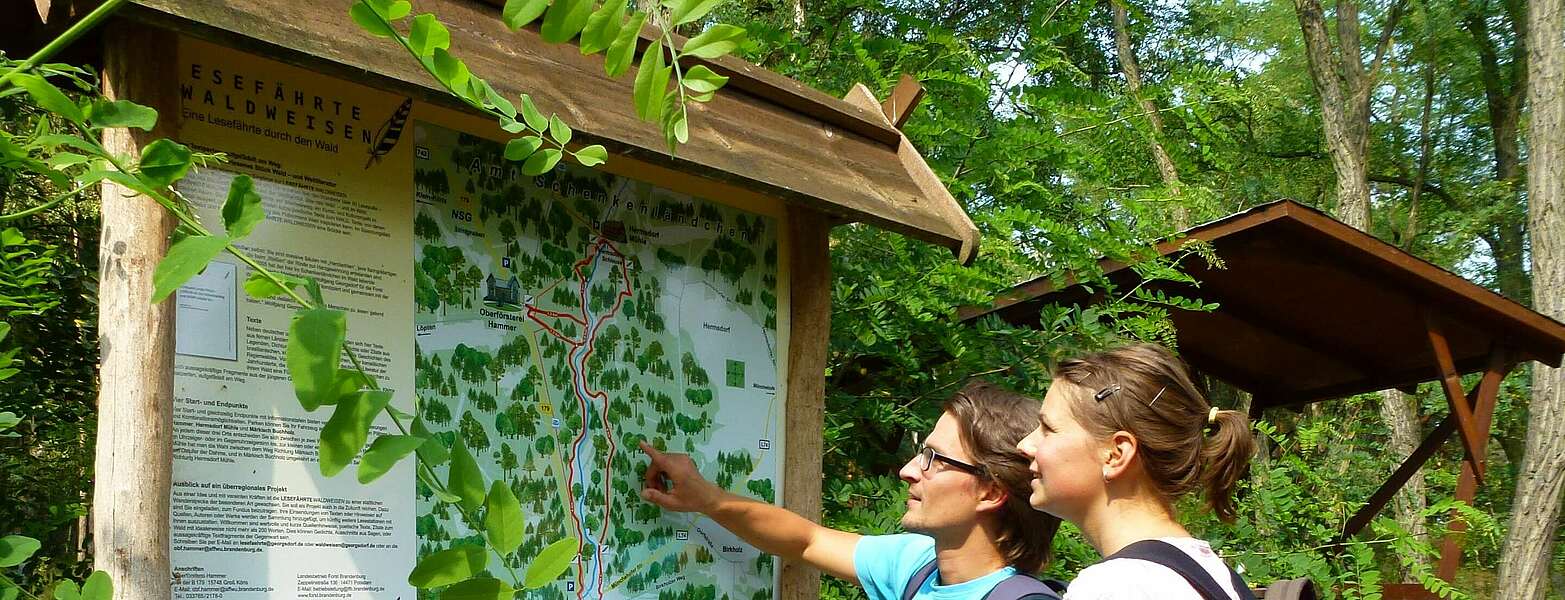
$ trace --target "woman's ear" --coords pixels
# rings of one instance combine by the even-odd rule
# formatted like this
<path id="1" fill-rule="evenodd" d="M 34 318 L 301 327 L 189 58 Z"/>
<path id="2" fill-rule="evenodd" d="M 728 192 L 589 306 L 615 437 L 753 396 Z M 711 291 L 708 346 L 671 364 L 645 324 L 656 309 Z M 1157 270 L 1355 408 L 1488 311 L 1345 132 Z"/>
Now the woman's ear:
<path id="1" fill-rule="evenodd" d="M 1126 431 L 1121 430 L 1116 432 L 1106 441 L 1105 456 L 1102 467 L 1105 482 L 1118 478 L 1126 472 L 1137 455 L 1139 447 L 1139 443 L 1135 436 Z"/>

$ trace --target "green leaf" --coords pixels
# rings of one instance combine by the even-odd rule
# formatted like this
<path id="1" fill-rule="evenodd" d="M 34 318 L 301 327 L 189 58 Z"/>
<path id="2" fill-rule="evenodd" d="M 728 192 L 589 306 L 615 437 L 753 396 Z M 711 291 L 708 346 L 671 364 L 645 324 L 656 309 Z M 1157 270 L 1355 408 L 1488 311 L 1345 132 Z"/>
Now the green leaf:
<path id="1" fill-rule="evenodd" d="M 30 74 L 17 74 L 12 77 L 12 81 L 28 92 L 39 106 L 75 123 L 80 123 L 84 121 L 84 116 L 79 106 L 73 102 L 58 88 L 41 76 Z"/>
<path id="2" fill-rule="evenodd" d="M 455 93 L 462 93 L 466 88 L 470 74 L 465 64 L 445 50 L 436 48 L 433 52 L 431 58 L 427 59 L 432 70 L 438 79 Z"/>
<path id="3" fill-rule="evenodd" d="M 573 537 L 569 537 L 557 541 L 542 549 L 539 553 L 528 565 L 524 578 L 524 589 L 536 589 L 555 581 L 569 566 L 578 553 L 580 545 L 578 539 Z"/>
<path id="4" fill-rule="evenodd" d="M 391 393 L 384 390 L 366 390 L 358 393 L 340 397 L 332 416 L 322 427 L 319 442 L 319 464 L 322 475 L 328 477 L 334 476 L 348 466 L 364 447 L 373 421 L 391 399 Z"/>
<path id="5" fill-rule="evenodd" d="M 523 119 L 529 128 L 535 131 L 543 132 L 548 125 L 548 120 L 536 106 L 529 95 L 524 94 L 520 96 L 522 103 L 521 112 Z"/>
<path id="6" fill-rule="evenodd" d="M 427 438 L 411 435 L 387 435 L 378 436 L 361 457 L 356 476 L 359 483 L 368 484 L 387 472 L 408 455 L 412 453 L 425 442 Z"/>
<path id="7" fill-rule="evenodd" d="M 392 37 L 397 34 L 370 6 L 362 2 L 357 2 L 351 6 L 349 12 L 350 18 L 366 32 L 379 37 Z"/>
<path id="8" fill-rule="evenodd" d="M 554 0 L 543 18 L 540 28 L 540 35 L 544 41 L 551 43 L 562 43 L 570 40 L 582 31 L 593 8 L 593 0 Z"/>
<path id="9" fill-rule="evenodd" d="M 444 586 L 464 580 L 483 570 L 486 563 L 485 550 L 482 546 L 458 546 L 432 554 L 419 561 L 408 577 L 409 584 L 419 588 L 431 588 Z"/>
<path id="10" fill-rule="evenodd" d="M 277 285 L 257 271 L 252 271 L 244 283 L 244 289 L 250 297 L 257 299 L 264 299 L 283 294 L 287 291 L 283 288 Z M 295 288 L 305 285 L 305 279 L 281 273 L 272 273 L 291 288 Z"/>
<path id="11" fill-rule="evenodd" d="M 681 51 L 681 56 L 692 56 L 709 59 L 715 59 L 732 51 L 745 40 L 746 32 L 743 28 L 725 24 L 719 24 L 711 27 L 695 37 L 687 40 Z"/>
<path id="12" fill-rule="evenodd" d="M 53 592 L 53 597 L 57 600 L 81 600 L 81 595 L 80 590 L 75 582 L 67 579 L 61 579 L 56 582 Z"/>
<path id="13" fill-rule="evenodd" d="M 583 148 L 573 154 L 579 163 L 585 166 L 590 167 L 598 165 L 606 162 L 607 156 L 606 150 L 603 146 L 594 144 Z"/>
<path id="14" fill-rule="evenodd" d="M 397 21 L 407 16 L 411 11 L 411 4 L 406 0 L 368 0 L 375 10 L 389 21 Z"/>
<path id="15" fill-rule="evenodd" d="M 14 413 L 8 411 L 0 412 L 0 431 L 13 428 L 21 422 L 21 419 Z"/>
<path id="16" fill-rule="evenodd" d="M 605 73 L 611 77 L 617 77 L 625 73 L 633 62 L 640 30 L 647 17 L 647 13 L 636 11 L 631 17 L 628 23 L 621 27 L 618 33 L 609 47 L 605 59 Z"/>
<path id="17" fill-rule="evenodd" d="M 517 110 L 513 104 L 509 100 L 499 93 L 487 82 L 483 82 L 486 102 L 507 117 L 514 120 L 517 114 Z"/>
<path id="18" fill-rule="evenodd" d="M 231 182 L 227 198 L 221 210 L 226 232 L 234 240 L 242 239 L 250 234 L 257 225 L 265 219 L 266 215 L 261 203 L 261 197 L 255 190 L 253 181 L 249 175 L 238 175 Z"/>
<path id="19" fill-rule="evenodd" d="M 151 301 L 155 303 L 161 302 L 191 278 L 200 273 L 213 258 L 231 241 L 225 236 L 209 235 L 211 236 L 188 236 L 174 243 L 155 269 L 153 276 L 154 290 Z"/>
<path id="20" fill-rule="evenodd" d="M 432 467 L 446 463 L 450 458 L 450 451 L 437 439 L 432 436 L 423 422 L 422 418 L 415 418 L 412 427 L 412 435 L 427 439 L 417 450 L 419 460 Z"/>
<path id="21" fill-rule="evenodd" d="M 82 600 L 112 600 L 113 586 L 109 574 L 100 570 L 95 570 L 85 581 L 81 591 Z"/>
<path id="22" fill-rule="evenodd" d="M 523 165 L 522 170 L 525 175 L 532 176 L 540 175 L 549 171 L 558 163 L 562 156 L 561 150 L 550 148 L 537 153 L 528 159 Z"/>
<path id="23" fill-rule="evenodd" d="M 548 0 L 506 0 L 502 12 L 502 20 L 511 30 L 517 30 L 537 19 L 549 6 Z"/>
<path id="24" fill-rule="evenodd" d="M 4 584 L 4 582 L 0 582 L 0 600 L 17 600 L 19 596 L 20 590 L 15 587 L 10 587 Z"/>
<path id="25" fill-rule="evenodd" d="M 126 127 L 150 131 L 155 125 L 158 115 L 157 110 L 126 100 L 111 101 L 104 99 L 97 99 L 89 106 L 86 115 L 87 120 L 97 127 Z"/>
<path id="26" fill-rule="evenodd" d="M 417 16 L 413 19 L 408 37 L 408 44 L 419 57 L 429 57 L 438 49 L 448 49 L 451 41 L 451 35 L 449 31 L 438 19 L 434 14 L 426 13 Z"/>
<path id="27" fill-rule="evenodd" d="M 452 585 L 441 593 L 442 600 L 512 600 L 516 591 L 504 582 L 497 579 L 484 577 L 471 579 Z"/>
<path id="28" fill-rule="evenodd" d="M 595 11 L 588 18 L 580 39 L 580 50 L 583 55 L 590 55 L 608 49 L 620 32 L 628 6 L 627 2 L 608 1 Z"/>
<path id="29" fill-rule="evenodd" d="M 0 567 L 12 567 L 20 564 L 30 557 L 41 547 L 40 541 L 32 538 L 18 535 L 10 535 L 0 538 Z"/>
<path id="30" fill-rule="evenodd" d="M 696 65 L 684 73 L 683 86 L 697 93 L 708 93 L 713 92 L 722 87 L 730 78 L 719 75 L 704 65 Z"/>
<path id="31" fill-rule="evenodd" d="M 680 0 L 671 12 L 670 17 L 674 27 L 696 21 L 704 17 L 713 9 L 725 0 Z"/>
<path id="32" fill-rule="evenodd" d="M 663 101 L 669 72 L 664 65 L 663 49 L 661 45 L 652 45 L 643 53 L 633 87 L 633 98 L 639 119 L 656 122 L 662 114 Z"/>
<path id="33" fill-rule="evenodd" d="M 492 484 L 486 503 L 484 526 L 489 542 L 502 554 L 509 554 L 517 549 L 524 537 L 526 524 L 520 503 L 506 482 L 497 480 Z"/>
<path id="34" fill-rule="evenodd" d="M 475 509 L 483 504 L 486 484 L 482 473 L 472 455 L 459 436 L 451 453 L 452 457 L 448 477 L 447 486 L 450 491 L 459 497 L 461 506 L 470 511 Z"/>
<path id="35" fill-rule="evenodd" d="M 336 402 L 339 391 L 337 372 L 346 333 L 346 315 L 343 311 L 325 308 L 296 310 L 290 325 L 286 357 L 296 395 L 305 411 L 313 411 L 322 405 Z"/>
<path id="36" fill-rule="evenodd" d="M 548 132 L 553 140 L 562 146 L 568 144 L 572 136 L 572 130 L 556 115 L 551 115 L 549 122 Z"/>
<path id="37" fill-rule="evenodd" d="M 90 157 L 80 154 L 68 152 L 61 152 L 48 157 L 47 162 L 48 167 L 57 170 L 67 168 L 92 161 Z"/>
<path id="38" fill-rule="evenodd" d="M 516 161 L 522 161 L 532 156 L 543 144 L 541 137 L 530 135 L 511 139 L 508 141 L 504 151 L 504 157 L 509 160 Z"/>
<path id="39" fill-rule="evenodd" d="M 167 139 L 158 139 L 147 145 L 143 150 L 139 164 L 140 175 L 155 189 L 165 187 L 184 177 L 192 164 L 192 153 L 188 147 Z"/>

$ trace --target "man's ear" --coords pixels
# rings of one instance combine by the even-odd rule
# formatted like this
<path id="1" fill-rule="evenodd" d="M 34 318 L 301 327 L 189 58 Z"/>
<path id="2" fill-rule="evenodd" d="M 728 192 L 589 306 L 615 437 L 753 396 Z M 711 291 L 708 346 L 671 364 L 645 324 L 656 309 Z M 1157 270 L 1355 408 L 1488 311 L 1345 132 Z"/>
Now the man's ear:
<path id="1" fill-rule="evenodd" d="M 1106 443 L 1102 468 L 1105 481 L 1116 479 L 1126 472 L 1138 454 L 1139 448 L 1139 442 L 1134 435 L 1126 431 L 1120 430 L 1111 435 Z"/>
<path id="2" fill-rule="evenodd" d="M 1001 510 L 1009 499 L 1009 494 L 999 482 L 989 479 L 981 488 L 976 508 L 977 512 L 982 513 Z"/>

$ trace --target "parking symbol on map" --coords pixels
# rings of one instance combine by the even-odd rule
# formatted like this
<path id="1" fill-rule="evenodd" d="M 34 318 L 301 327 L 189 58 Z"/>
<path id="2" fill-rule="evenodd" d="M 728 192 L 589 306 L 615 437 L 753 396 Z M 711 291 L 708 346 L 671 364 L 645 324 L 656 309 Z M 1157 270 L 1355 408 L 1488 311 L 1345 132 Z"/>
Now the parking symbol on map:
<path id="1" fill-rule="evenodd" d="M 566 581 L 566 591 L 570 592 L 575 590 L 575 581 Z"/>
<path id="2" fill-rule="evenodd" d="M 688 530 L 676 530 L 674 536 L 676 540 L 689 540 L 689 535 Z"/>
<path id="3" fill-rule="evenodd" d="M 551 419 L 552 427 L 556 429 L 561 428 L 561 421 L 558 417 Z"/>
<path id="4" fill-rule="evenodd" d="M 507 256 L 502 258 L 502 267 L 509 269 L 511 266 L 511 258 Z"/>
<path id="5" fill-rule="evenodd" d="M 771 440 L 767 439 L 759 439 L 759 449 L 763 450 L 767 450 L 771 449 Z"/>

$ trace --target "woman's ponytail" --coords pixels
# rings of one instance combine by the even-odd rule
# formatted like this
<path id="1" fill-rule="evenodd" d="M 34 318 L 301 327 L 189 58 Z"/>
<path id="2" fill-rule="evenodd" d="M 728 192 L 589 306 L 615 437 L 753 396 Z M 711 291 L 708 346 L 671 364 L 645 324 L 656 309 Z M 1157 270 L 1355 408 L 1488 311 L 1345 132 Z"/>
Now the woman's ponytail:
<path id="1" fill-rule="evenodd" d="M 1202 471 L 1201 476 L 1206 502 L 1213 512 L 1224 522 L 1232 522 L 1236 516 L 1234 492 L 1239 482 L 1247 476 L 1250 461 L 1257 449 L 1247 416 L 1239 411 L 1213 409 L 1201 450 Z"/>

